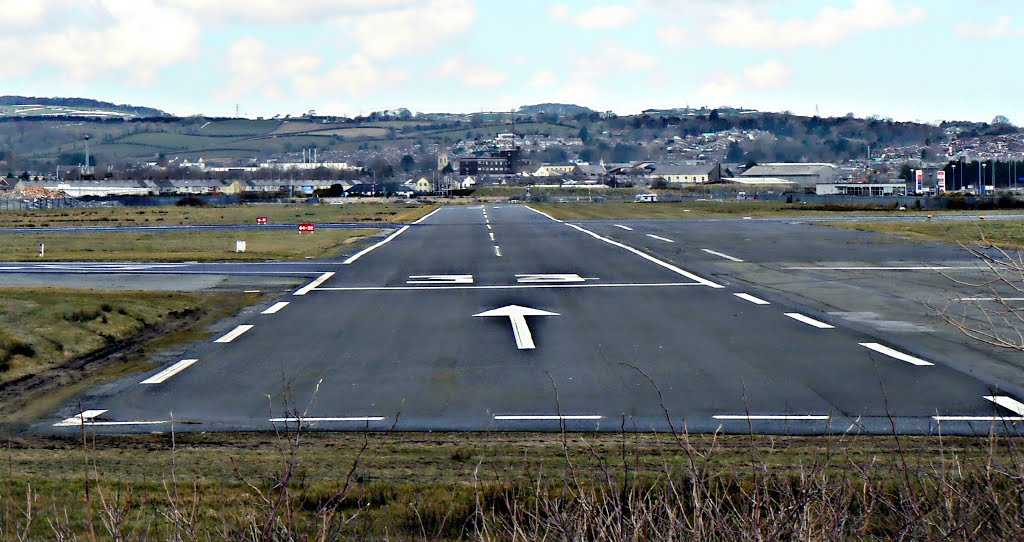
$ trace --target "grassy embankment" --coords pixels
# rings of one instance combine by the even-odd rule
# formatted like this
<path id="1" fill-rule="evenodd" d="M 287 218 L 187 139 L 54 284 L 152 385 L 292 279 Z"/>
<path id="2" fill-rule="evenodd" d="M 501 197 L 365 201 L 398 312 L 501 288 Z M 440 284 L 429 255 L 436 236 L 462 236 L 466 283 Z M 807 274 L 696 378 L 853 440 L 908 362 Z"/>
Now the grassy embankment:
<path id="1" fill-rule="evenodd" d="M 337 256 L 345 246 L 378 232 L 373 225 L 414 220 L 435 209 L 430 205 L 384 204 L 365 203 L 340 205 L 276 205 L 216 207 L 174 207 L 71 209 L 0 213 L 0 227 L 11 228 L 108 226 L 218 225 L 255 224 L 256 217 L 267 216 L 272 224 L 348 222 L 367 223 L 368 229 L 319 230 L 311 234 L 301 234 L 294 230 L 230 230 L 142 231 L 67 233 L 24 233 L 0 235 L 5 250 L 0 253 L 0 261 L 241 261 L 296 260 Z M 245 240 L 247 245 L 245 253 L 235 253 L 235 240 Z M 38 258 L 39 243 L 45 244 L 46 249 L 44 258 Z"/>
<path id="2" fill-rule="evenodd" d="M 221 435 L 197 434 L 94 438 L 87 433 L 76 439 L 36 438 L 9 440 L 3 452 L 5 488 L 0 495 L 0 539 L 55 539 L 146 540 L 542 540 L 1019 540 L 1024 534 L 1022 510 L 1024 459 L 1013 440 L 975 438 L 797 437 L 552 434 L 239 434 Z"/>

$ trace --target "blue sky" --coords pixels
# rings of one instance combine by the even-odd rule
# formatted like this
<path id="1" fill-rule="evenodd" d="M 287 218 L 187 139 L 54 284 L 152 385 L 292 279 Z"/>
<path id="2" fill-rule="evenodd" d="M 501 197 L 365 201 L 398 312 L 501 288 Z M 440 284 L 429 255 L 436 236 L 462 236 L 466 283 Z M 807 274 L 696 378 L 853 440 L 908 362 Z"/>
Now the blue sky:
<path id="1" fill-rule="evenodd" d="M 1024 124 L 1024 71 L 1012 65 L 1024 56 L 1024 8 L 1018 0 L 627 0 L 613 1 L 371 0 L 0 0 L 0 56 L 0 93 L 45 96 L 77 96 L 156 107 L 177 114 L 233 115 L 237 103 L 243 116 L 317 113 L 352 115 L 399 107 L 425 112 L 502 111 L 537 102 L 569 102 L 628 115 L 646 108 L 730 105 L 799 113 L 890 117 L 900 120 L 990 120 L 999 113 Z"/>

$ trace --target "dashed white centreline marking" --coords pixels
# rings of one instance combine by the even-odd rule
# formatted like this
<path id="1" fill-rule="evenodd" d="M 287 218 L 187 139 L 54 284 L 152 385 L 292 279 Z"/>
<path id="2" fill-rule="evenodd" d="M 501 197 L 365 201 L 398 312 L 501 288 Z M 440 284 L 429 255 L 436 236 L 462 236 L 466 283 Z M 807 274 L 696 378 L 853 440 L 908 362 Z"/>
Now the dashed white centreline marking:
<path id="1" fill-rule="evenodd" d="M 261 290 L 246 290 L 242 293 L 252 294 L 256 294 L 261 293 Z"/>
<path id="2" fill-rule="evenodd" d="M 383 421 L 385 418 L 381 416 L 366 416 L 364 417 L 295 417 L 273 418 L 268 420 L 273 423 L 310 423 L 349 422 L 376 422 Z"/>
<path id="3" fill-rule="evenodd" d="M 458 274 L 460 275 L 416 275 L 410 276 L 406 283 L 409 284 L 471 284 L 475 281 L 473 275 Z"/>
<path id="4" fill-rule="evenodd" d="M 829 420 L 831 416 L 825 415 L 716 415 L 712 417 L 717 420 L 740 420 L 747 421 L 770 420 L 795 421 L 808 421 Z"/>
<path id="5" fill-rule="evenodd" d="M 343 264 L 348 265 L 353 263 L 363 256 L 388 243 L 409 229 L 410 226 L 404 226 L 383 240 L 359 252 L 345 260 Z"/>
<path id="6" fill-rule="evenodd" d="M 602 236 L 574 224 L 566 224 L 569 226 L 581 232 L 591 236 L 599 240 L 626 250 L 638 256 L 678 274 L 695 281 L 706 286 L 718 289 L 725 287 L 684 270 L 674 265 L 656 258 L 636 249 L 624 244 Z"/>
<path id="7" fill-rule="evenodd" d="M 197 359 L 184 359 L 148 378 L 139 383 L 148 385 L 153 384 L 160 384 L 191 366 L 199 360 Z"/>
<path id="8" fill-rule="evenodd" d="M 1024 301 L 1024 298 L 1006 297 L 997 298 L 993 297 L 976 297 L 972 298 L 960 298 L 956 301 L 967 302 L 992 301 Z"/>
<path id="9" fill-rule="evenodd" d="M 327 272 L 324 273 L 302 288 L 296 291 L 293 295 L 298 296 L 304 296 L 328 280 L 335 275 L 335 272 Z"/>
<path id="10" fill-rule="evenodd" d="M 501 257 L 502 255 L 500 249 L 501 248 L 497 245 L 495 245 L 494 248 L 495 255 L 498 257 Z"/>
<path id="11" fill-rule="evenodd" d="M 489 236 L 491 241 L 493 242 L 495 239 L 494 234 L 493 232 L 489 232 Z"/>
<path id="12" fill-rule="evenodd" d="M 761 299 L 745 293 L 735 293 L 734 295 L 739 298 L 758 305 L 770 305 L 770 302 Z"/>
<path id="13" fill-rule="evenodd" d="M 487 225 L 486 223 L 486 226 L 488 230 L 492 230 L 492 226 L 488 223 Z"/>
<path id="14" fill-rule="evenodd" d="M 648 237 L 665 242 L 672 243 L 676 243 L 673 240 L 656 235 L 652 234 L 646 234 Z"/>
<path id="15" fill-rule="evenodd" d="M 924 360 L 898 351 L 880 344 L 878 343 L 859 343 L 860 345 L 869 349 L 899 360 L 919 366 L 931 366 L 935 364 Z"/>
<path id="16" fill-rule="evenodd" d="M 439 207 L 433 211 L 413 222 L 412 224 L 419 224 L 426 220 L 441 210 L 441 208 Z"/>
<path id="17" fill-rule="evenodd" d="M 834 329 L 834 326 L 817 320 L 798 313 L 785 313 L 784 312 L 785 316 L 820 329 Z"/>
<path id="18" fill-rule="evenodd" d="M 603 416 L 597 415 L 496 415 L 492 418 L 498 421 L 548 421 L 571 420 L 598 420 L 603 419 Z"/>
<path id="19" fill-rule="evenodd" d="M 614 226 L 621 229 L 628 231 L 634 231 L 633 228 L 626 226 L 618 224 L 615 224 Z"/>
<path id="20" fill-rule="evenodd" d="M 213 342 L 217 343 L 229 343 L 248 331 L 254 327 L 253 325 L 239 325 L 234 329 L 230 332 L 218 339 Z"/>
<path id="21" fill-rule="evenodd" d="M 261 312 L 261 314 L 268 315 L 275 314 L 290 304 L 290 302 L 278 302 L 273 305 L 265 310 Z"/>
<path id="22" fill-rule="evenodd" d="M 710 254 L 726 259 L 736 262 L 744 262 L 744 260 L 728 255 L 723 253 L 708 249 L 700 249 L 703 251 Z"/>
<path id="23" fill-rule="evenodd" d="M 982 396 L 987 400 L 1009 410 L 1019 416 L 1024 416 L 1024 404 L 1008 396 Z"/>

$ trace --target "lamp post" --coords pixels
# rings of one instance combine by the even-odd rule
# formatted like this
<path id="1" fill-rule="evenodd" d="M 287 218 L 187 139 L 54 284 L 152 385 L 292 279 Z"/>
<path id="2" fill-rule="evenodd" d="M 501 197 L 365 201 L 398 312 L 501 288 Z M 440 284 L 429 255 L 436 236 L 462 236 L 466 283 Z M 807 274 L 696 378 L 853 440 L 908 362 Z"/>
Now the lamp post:
<path id="1" fill-rule="evenodd" d="M 957 163 L 956 165 L 955 163 L 951 165 L 952 169 L 952 175 L 954 183 L 956 182 L 956 175 Z"/>
<path id="2" fill-rule="evenodd" d="M 985 176 L 984 171 L 986 170 L 988 163 L 981 163 L 981 167 L 979 169 L 979 186 L 978 188 L 980 196 L 985 194 L 985 186 L 984 184 L 985 180 Z M 979 159 L 980 162 L 980 156 Z"/>

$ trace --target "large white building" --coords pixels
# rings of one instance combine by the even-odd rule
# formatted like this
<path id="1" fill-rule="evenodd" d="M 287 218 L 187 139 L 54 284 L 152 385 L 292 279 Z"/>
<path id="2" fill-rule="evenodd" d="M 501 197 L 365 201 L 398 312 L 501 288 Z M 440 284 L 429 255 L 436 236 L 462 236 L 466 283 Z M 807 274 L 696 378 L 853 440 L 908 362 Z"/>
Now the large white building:
<path id="1" fill-rule="evenodd" d="M 838 178 L 838 167 L 832 164 L 822 163 L 767 163 L 755 165 L 744 172 L 739 177 L 751 179 L 764 178 L 781 179 L 793 182 L 803 188 L 813 188 L 820 184 L 834 183 Z"/>

